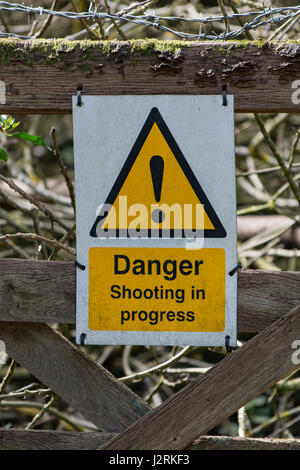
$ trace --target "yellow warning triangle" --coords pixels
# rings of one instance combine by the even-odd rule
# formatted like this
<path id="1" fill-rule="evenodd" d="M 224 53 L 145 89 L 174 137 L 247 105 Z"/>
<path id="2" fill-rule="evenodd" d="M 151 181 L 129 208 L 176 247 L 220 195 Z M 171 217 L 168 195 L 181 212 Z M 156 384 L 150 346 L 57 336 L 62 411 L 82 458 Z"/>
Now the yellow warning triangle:
<path id="1" fill-rule="evenodd" d="M 153 108 L 150 113 L 120 173 L 105 203 L 103 211 L 97 218 L 90 232 L 92 237 L 105 236 L 119 237 L 130 236 L 129 231 L 133 230 L 143 237 L 149 237 L 154 230 L 161 237 L 186 237 L 192 231 L 200 236 L 217 238 L 226 236 L 226 232 L 223 226 L 186 160 L 157 108 Z"/>

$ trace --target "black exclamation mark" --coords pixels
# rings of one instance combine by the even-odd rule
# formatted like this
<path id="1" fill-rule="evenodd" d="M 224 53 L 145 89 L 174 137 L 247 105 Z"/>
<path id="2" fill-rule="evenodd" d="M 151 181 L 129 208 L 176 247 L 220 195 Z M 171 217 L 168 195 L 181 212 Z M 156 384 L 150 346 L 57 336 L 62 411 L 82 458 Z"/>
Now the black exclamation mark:
<path id="1" fill-rule="evenodd" d="M 164 159 L 160 156 L 152 156 L 150 160 L 150 168 L 154 193 L 155 198 L 156 202 L 160 202 L 161 196 L 163 178 L 164 166 Z M 151 215 L 152 219 L 155 223 L 160 223 L 164 220 L 165 216 L 163 211 L 159 209 L 154 209 Z"/>

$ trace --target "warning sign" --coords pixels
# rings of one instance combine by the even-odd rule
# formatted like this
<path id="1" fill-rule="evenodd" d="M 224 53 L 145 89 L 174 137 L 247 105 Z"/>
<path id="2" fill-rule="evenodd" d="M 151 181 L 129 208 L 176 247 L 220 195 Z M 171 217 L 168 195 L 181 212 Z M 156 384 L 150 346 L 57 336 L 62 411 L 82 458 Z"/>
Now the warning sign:
<path id="1" fill-rule="evenodd" d="M 226 236 L 226 232 L 215 211 L 170 131 L 158 109 L 154 107 L 150 113 L 102 208 L 102 214 L 98 215 L 90 231 L 92 237 L 103 236 L 122 237 L 131 236 L 148 237 L 155 235 L 162 237 L 189 237 L 193 236 L 218 238 Z"/>
<path id="2" fill-rule="evenodd" d="M 223 106 L 222 96 L 83 96 L 81 106 L 77 106 L 75 96 L 73 102 L 76 202 L 77 261 L 86 269 L 77 269 L 76 341 L 80 343 L 83 337 L 85 344 L 187 345 L 224 346 L 226 341 L 233 347 L 236 342 L 237 275 L 229 275 L 237 265 L 236 244 L 236 216 L 233 97 L 227 96 L 227 106 Z"/>
<path id="3" fill-rule="evenodd" d="M 213 332 L 224 331 L 225 325 L 225 251 L 221 249 L 204 249 L 187 254 L 187 250 L 183 248 L 167 248 L 163 250 L 159 248 L 90 248 L 89 253 L 89 329 L 95 330 L 152 331 L 202 331 Z"/>

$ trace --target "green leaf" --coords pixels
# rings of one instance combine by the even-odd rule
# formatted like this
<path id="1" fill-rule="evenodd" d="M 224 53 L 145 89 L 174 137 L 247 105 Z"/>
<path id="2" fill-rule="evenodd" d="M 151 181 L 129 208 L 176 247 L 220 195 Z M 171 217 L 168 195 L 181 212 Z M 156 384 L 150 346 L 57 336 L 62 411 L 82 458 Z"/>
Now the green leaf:
<path id="1" fill-rule="evenodd" d="M 1 148 L 0 149 L 0 161 L 6 161 L 8 160 L 8 156 L 5 150 Z"/>
<path id="2" fill-rule="evenodd" d="M 44 147 L 47 148 L 47 146 L 43 140 L 40 136 L 33 135 L 22 132 L 18 132 L 13 134 L 14 137 L 17 137 L 23 140 L 25 140 Z"/>

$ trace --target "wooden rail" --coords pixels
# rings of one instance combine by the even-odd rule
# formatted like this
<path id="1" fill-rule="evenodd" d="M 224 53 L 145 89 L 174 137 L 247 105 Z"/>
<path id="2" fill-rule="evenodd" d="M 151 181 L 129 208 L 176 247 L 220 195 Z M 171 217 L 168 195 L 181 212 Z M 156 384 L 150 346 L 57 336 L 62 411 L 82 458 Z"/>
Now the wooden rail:
<path id="1" fill-rule="evenodd" d="M 71 113 L 71 99 L 80 83 L 83 87 L 83 95 L 122 94 L 219 94 L 221 101 L 222 86 L 227 85 L 229 93 L 235 96 L 235 112 L 299 112 L 300 106 L 296 87 L 300 74 L 300 42 L 250 43 L 244 41 L 191 43 L 185 42 L 160 42 L 155 40 L 126 42 L 104 42 L 49 40 L 36 40 L 26 41 L 1 39 L 0 44 L 0 79 L 5 83 L 6 96 L 0 100 L 0 112 L 5 113 Z"/>
<path id="2" fill-rule="evenodd" d="M 114 434 L 110 434 L 97 432 L 79 432 L 59 431 L 21 430 L 4 430 L 0 429 L 0 450 L 94 450 L 114 437 Z"/>
<path id="3" fill-rule="evenodd" d="M 13 259 L 1 259 L 0 264 L 0 321 L 16 322 L 61 323 L 75 323 L 75 265 L 70 262 L 58 262 L 36 261 Z M 255 333 L 261 331 L 294 307 L 300 304 L 300 272 L 251 270 L 243 270 L 238 273 L 238 328 L 239 332 Z"/>
<path id="4" fill-rule="evenodd" d="M 237 437 L 215 436 L 203 436 L 193 443 L 192 449 L 195 450 L 300 450 L 300 439 L 279 439 L 257 438 L 241 438 Z"/>
<path id="5" fill-rule="evenodd" d="M 113 438 L 114 434 L 94 432 L 85 433 L 79 432 L 58 431 L 22 430 L 0 430 L 0 450 L 95 450 Z M 192 450 L 292 450 L 300 450 L 300 440 L 296 439 L 273 439 L 245 438 L 218 436 L 202 436 L 192 445 Z"/>

